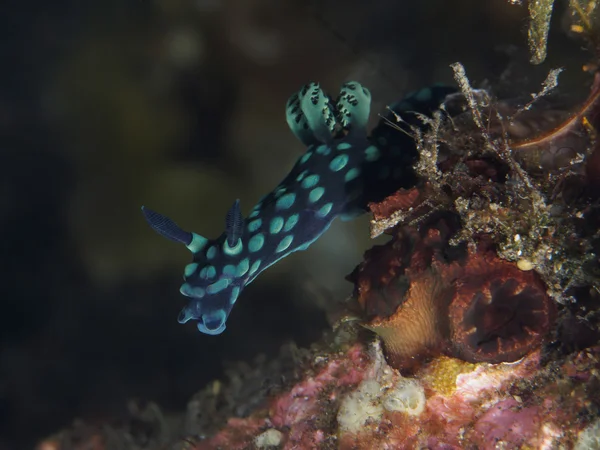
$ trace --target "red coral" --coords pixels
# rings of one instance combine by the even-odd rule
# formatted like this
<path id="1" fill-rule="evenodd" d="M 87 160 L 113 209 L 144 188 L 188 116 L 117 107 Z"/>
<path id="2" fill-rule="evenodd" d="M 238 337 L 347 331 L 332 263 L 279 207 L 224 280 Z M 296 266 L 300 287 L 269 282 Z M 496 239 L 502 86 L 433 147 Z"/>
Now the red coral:
<path id="1" fill-rule="evenodd" d="M 367 252 L 365 260 L 354 272 L 352 277 L 356 285 L 356 297 L 365 314 L 365 327 L 375 332 L 382 338 L 389 363 L 405 372 L 413 372 L 419 364 L 431 357 L 442 353 L 472 362 L 501 362 L 516 361 L 541 344 L 556 319 L 556 306 L 546 293 L 546 287 L 534 271 L 521 271 L 513 264 L 498 258 L 489 247 L 483 244 L 474 252 L 458 251 L 447 243 L 453 229 L 447 220 L 441 220 L 434 226 L 423 226 L 420 233 L 409 227 L 402 228 L 388 244 Z"/>
<path id="2" fill-rule="evenodd" d="M 408 210 L 413 207 L 422 202 L 424 197 L 418 188 L 413 188 L 408 190 L 402 189 L 399 190 L 395 193 L 387 197 L 383 201 L 376 203 L 372 202 L 368 205 L 373 214 L 373 215 L 376 220 L 388 218 L 395 212 L 399 210 Z"/>
<path id="3" fill-rule="evenodd" d="M 454 295 L 449 308 L 451 331 L 452 353 L 467 361 L 474 362 L 483 361 L 493 363 L 513 361 L 520 359 L 532 349 L 538 347 L 547 333 L 556 316 L 555 304 L 546 293 L 546 287 L 534 271 L 521 271 L 513 264 L 499 259 L 491 253 L 471 254 L 462 276 L 455 282 Z"/>

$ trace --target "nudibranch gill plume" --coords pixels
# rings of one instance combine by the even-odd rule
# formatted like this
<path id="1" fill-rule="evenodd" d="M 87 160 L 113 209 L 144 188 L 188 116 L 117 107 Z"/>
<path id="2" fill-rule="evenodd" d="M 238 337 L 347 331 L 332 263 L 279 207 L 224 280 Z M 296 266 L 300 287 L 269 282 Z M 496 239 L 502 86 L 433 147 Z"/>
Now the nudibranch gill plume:
<path id="1" fill-rule="evenodd" d="M 327 230 L 337 216 L 346 221 L 366 211 L 368 202 L 381 200 L 398 189 L 412 186 L 416 182 L 412 167 L 418 157 L 412 137 L 391 128 L 382 120 L 369 137 L 366 128 L 370 112 L 371 93 L 358 82 L 348 82 L 343 85 L 335 102 L 315 83 L 308 84 L 290 98 L 286 106 L 287 123 L 294 135 L 308 148 L 281 183 L 270 193 L 261 199 L 246 218 L 242 216 L 239 201 L 235 201 L 227 213 L 225 231 L 218 239 L 210 240 L 196 233 L 184 231 L 173 220 L 142 206 L 145 218 L 154 230 L 165 237 L 185 245 L 193 253 L 193 261 L 184 268 L 184 281 L 179 292 L 190 299 L 177 318 L 181 324 L 194 319 L 200 332 L 215 336 L 225 331 L 227 318 L 243 289 L 268 267 L 295 251 L 304 250 Z M 436 109 L 441 101 L 453 88 L 437 86 L 417 92 L 395 105 L 392 109 L 426 114 Z M 413 114 L 412 119 L 415 125 L 423 125 Z"/>

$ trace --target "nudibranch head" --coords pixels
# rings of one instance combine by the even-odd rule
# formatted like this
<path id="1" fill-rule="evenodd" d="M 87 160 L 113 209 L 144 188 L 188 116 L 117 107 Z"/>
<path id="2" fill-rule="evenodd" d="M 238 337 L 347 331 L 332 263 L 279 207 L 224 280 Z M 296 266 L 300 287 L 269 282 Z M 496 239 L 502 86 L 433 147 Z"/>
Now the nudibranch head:
<path id="1" fill-rule="evenodd" d="M 222 333 L 225 329 L 228 316 L 240 293 L 258 267 L 251 265 L 248 259 L 239 257 L 245 247 L 242 241 L 244 222 L 237 199 L 226 215 L 226 232 L 216 240 L 209 240 L 197 234 L 184 231 L 170 219 L 144 207 L 142 208 L 145 218 L 155 231 L 171 240 L 184 244 L 193 253 L 193 262 L 186 266 L 184 272 L 184 282 L 180 289 L 181 294 L 189 298 L 188 303 L 181 311 L 177 319 L 182 324 L 192 320 L 197 321 L 197 329 L 205 334 L 214 335 Z"/>

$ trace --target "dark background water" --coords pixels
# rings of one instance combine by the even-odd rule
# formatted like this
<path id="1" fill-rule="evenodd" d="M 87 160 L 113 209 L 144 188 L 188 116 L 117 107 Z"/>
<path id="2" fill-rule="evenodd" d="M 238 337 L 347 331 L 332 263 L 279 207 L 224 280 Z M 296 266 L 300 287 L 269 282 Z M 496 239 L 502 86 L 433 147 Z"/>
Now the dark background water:
<path id="1" fill-rule="evenodd" d="M 549 68 L 564 66 L 562 92 L 584 87 L 588 77 L 580 70 L 587 57 L 579 42 L 564 35 L 562 4 L 555 12 L 548 61 L 537 69 L 526 64 L 526 9 L 501 0 L 358 1 L 240 0 L 119 0 L 21 1 L 4 1 L 0 18 L 0 286 L 0 448 L 29 448 L 36 440 L 78 418 L 90 420 L 118 415 L 130 398 L 153 400 L 167 411 L 182 410 L 190 396 L 209 381 L 222 376 L 225 361 L 250 360 L 261 352 L 273 356 L 288 339 L 305 346 L 318 339 L 328 324 L 324 311 L 349 294 L 350 286 L 344 279 L 369 245 L 366 217 L 351 224 L 339 224 L 307 252 L 295 255 L 270 269 L 246 290 L 232 314 L 225 333 L 216 337 L 199 334 L 193 325 L 180 326 L 175 319 L 184 302 L 178 291 L 183 269 L 190 257 L 186 250 L 152 233 L 138 210 L 143 203 L 176 219 L 182 226 L 213 238 L 222 232 L 226 210 L 235 198 L 241 198 L 244 213 L 281 179 L 303 149 L 287 129 L 283 108 L 289 95 L 311 80 L 318 81 L 333 93 L 348 79 L 359 80 L 373 91 L 375 112 L 409 91 L 437 81 L 452 82 L 451 62 L 461 61 L 475 86 L 488 80 L 494 85 L 511 60 L 523 69 L 512 74 L 513 96 L 535 91 Z"/>

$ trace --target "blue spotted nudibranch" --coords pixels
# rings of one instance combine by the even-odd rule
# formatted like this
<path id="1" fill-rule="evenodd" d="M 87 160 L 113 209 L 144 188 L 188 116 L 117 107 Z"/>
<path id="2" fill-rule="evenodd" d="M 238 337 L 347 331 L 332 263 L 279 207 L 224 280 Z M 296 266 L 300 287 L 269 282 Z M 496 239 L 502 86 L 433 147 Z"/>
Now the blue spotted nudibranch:
<path id="1" fill-rule="evenodd" d="M 193 262 L 185 266 L 183 283 L 180 292 L 190 300 L 179 314 L 178 321 L 182 324 L 194 319 L 200 332 L 216 336 L 224 331 L 229 314 L 244 288 L 268 267 L 295 251 L 304 250 L 324 233 L 336 217 L 346 220 L 366 211 L 367 202 L 380 200 L 402 187 L 410 187 L 416 182 L 412 167 L 418 156 L 412 138 L 390 127 L 382 120 L 368 137 L 366 128 L 370 111 L 371 93 L 357 81 L 343 84 L 338 98 L 334 101 L 315 83 L 308 84 L 290 98 L 286 107 L 287 123 L 297 138 L 308 147 L 282 182 L 256 205 L 245 220 L 242 216 L 238 199 L 227 212 L 225 232 L 215 240 L 209 240 L 196 233 L 184 231 L 170 219 L 143 206 L 144 217 L 156 232 L 174 241 L 182 243 L 193 253 Z M 416 112 L 427 114 L 438 107 L 442 99 L 455 89 L 440 86 L 419 91 L 390 108 L 395 112 Z M 404 123 L 420 124 L 412 114 Z"/>

